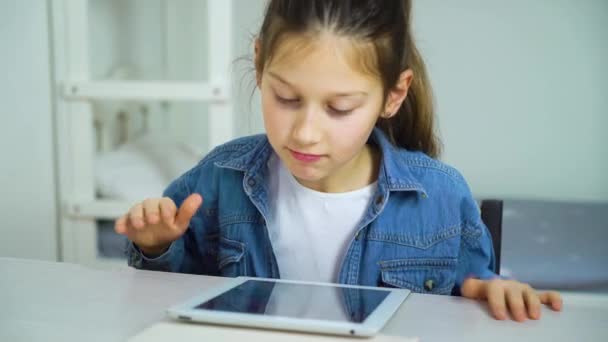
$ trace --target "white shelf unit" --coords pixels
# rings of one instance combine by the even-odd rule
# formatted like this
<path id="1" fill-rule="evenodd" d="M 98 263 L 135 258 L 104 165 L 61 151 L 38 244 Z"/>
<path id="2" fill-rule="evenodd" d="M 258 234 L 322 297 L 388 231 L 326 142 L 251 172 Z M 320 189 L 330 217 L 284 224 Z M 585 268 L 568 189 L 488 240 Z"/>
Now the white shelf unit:
<path id="1" fill-rule="evenodd" d="M 89 68 L 88 0 L 53 0 L 51 4 L 53 53 L 55 89 L 54 104 L 56 115 L 55 127 L 57 138 L 57 161 L 59 177 L 60 225 L 60 248 L 62 261 L 101 267 L 126 267 L 125 261 L 104 260 L 98 256 L 96 219 L 115 219 L 127 211 L 132 204 L 121 201 L 100 200 L 95 197 L 94 170 L 94 134 L 92 101 L 104 100 L 189 101 L 208 102 L 208 132 L 209 146 L 216 146 L 234 137 L 233 107 L 230 91 L 230 67 L 233 57 L 231 49 L 232 35 L 232 0 L 207 0 L 208 45 L 213 48 L 208 49 L 208 79 L 204 81 L 105 81 L 92 79 Z M 169 8 L 178 4 L 169 0 L 166 4 Z"/>

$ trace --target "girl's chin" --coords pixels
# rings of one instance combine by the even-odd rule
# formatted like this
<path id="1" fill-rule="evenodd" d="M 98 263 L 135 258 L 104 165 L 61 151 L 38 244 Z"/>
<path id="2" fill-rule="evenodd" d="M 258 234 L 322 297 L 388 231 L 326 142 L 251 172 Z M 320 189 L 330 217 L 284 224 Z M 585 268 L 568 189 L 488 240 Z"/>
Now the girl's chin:
<path id="1" fill-rule="evenodd" d="M 319 169 L 308 166 L 299 165 L 295 165 L 291 164 L 293 165 L 288 165 L 288 169 L 291 174 L 296 178 L 301 181 L 309 182 L 313 182 L 321 180 L 323 176 Z"/>
<path id="2" fill-rule="evenodd" d="M 290 170 L 290 171 L 294 177 L 301 181 L 312 182 L 319 181 L 322 177 L 316 172 L 310 172 L 310 170 Z"/>

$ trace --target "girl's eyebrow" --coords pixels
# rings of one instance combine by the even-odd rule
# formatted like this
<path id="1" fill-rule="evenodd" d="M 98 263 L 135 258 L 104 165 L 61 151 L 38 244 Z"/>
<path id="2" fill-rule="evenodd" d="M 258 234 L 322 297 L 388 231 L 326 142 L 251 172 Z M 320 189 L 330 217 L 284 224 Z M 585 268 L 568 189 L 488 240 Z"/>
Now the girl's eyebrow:
<path id="1" fill-rule="evenodd" d="M 276 74 L 271 71 L 268 71 L 268 74 L 279 81 L 283 83 L 292 87 L 293 87 L 289 82 L 283 79 L 283 78 Z"/>
<path id="2" fill-rule="evenodd" d="M 369 94 L 363 91 L 347 91 L 345 92 L 338 92 L 330 94 L 332 98 L 333 97 L 342 97 L 361 96 L 366 96 Z M 268 71 L 268 74 L 272 77 L 280 82 L 285 84 L 292 88 L 296 89 L 296 87 L 291 84 L 287 81 L 278 75 L 272 72 L 273 71 Z"/>

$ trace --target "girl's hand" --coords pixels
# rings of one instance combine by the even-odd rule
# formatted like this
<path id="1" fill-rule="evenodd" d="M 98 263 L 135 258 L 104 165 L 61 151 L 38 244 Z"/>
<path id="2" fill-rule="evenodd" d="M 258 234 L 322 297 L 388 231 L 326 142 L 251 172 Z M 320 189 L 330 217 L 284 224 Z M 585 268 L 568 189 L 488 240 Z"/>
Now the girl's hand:
<path id="1" fill-rule="evenodd" d="M 562 300 L 560 294 L 554 291 L 538 294 L 530 285 L 511 280 L 494 279 L 485 281 L 473 278 L 468 278 L 463 283 L 461 290 L 462 297 L 481 300 L 487 300 L 491 311 L 496 319 L 501 320 L 508 318 L 507 311 L 509 311 L 514 320 L 521 322 L 528 318 L 536 320 L 540 318 L 541 314 L 541 304 L 549 305 L 554 311 L 561 311 L 562 305 Z"/>
<path id="2" fill-rule="evenodd" d="M 120 234 L 127 236 L 127 238 L 137 245 L 144 254 L 153 256 L 162 254 L 169 246 L 172 242 L 180 238 L 188 228 L 191 219 L 202 203 L 202 197 L 197 194 L 193 194 L 186 198 L 178 211 L 173 200 L 167 197 L 146 200 L 133 206 L 130 211 L 115 222 L 115 231 Z"/>

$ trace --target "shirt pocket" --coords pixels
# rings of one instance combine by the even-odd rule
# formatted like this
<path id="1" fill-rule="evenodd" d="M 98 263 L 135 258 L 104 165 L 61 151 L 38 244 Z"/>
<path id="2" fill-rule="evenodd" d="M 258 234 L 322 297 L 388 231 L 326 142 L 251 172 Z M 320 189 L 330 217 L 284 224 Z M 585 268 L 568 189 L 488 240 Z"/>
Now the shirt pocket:
<path id="1" fill-rule="evenodd" d="M 241 242 L 223 237 L 219 237 L 219 242 L 217 258 L 219 272 L 221 276 L 230 277 L 235 277 L 245 275 L 247 274 L 246 257 L 245 259 L 246 251 L 245 244 Z"/>
<path id="2" fill-rule="evenodd" d="M 384 286 L 408 289 L 414 292 L 429 294 L 438 294 L 443 295 L 450 294 L 455 283 L 456 259 L 446 258 L 433 258 L 429 259 L 403 259 L 383 261 L 379 262 L 381 275 L 381 280 Z"/>

